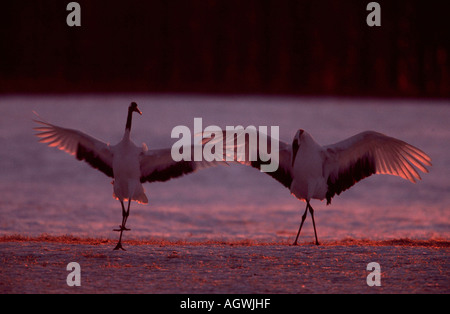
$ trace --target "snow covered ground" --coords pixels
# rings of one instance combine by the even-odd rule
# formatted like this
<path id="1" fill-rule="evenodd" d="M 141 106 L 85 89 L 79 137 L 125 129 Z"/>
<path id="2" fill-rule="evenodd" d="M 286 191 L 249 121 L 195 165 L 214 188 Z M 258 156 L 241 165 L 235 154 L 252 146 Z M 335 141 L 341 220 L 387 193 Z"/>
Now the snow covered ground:
<path id="1" fill-rule="evenodd" d="M 374 130 L 403 140 L 421 149 L 431 156 L 433 166 L 417 185 L 393 176 L 373 176 L 364 180 L 334 199 L 328 207 L 325 202 L 313 201 L 319 240 L 328 241 L 350 238 L 363 239 L 382 239 L 405 238 L 417 239 L 450 238 L 450 107 L 447 101 L 413 100 L 378 100 L 335 98 L 302 98 L 249 96 L 125 95 L 66 95 L 62 96 L 1 96 L 0 104 L 0 235 L 20 234 L 34 236 L 42 234 L 116 238 L 118 234 L 111 230 L 121 223 L 121 205 L 112 198 L 111 179 L 61 151 L 39 143 L 33 135 L 33 110 L 49 122 L 65 127 L 77 129 L 112 144 L 120 141 L 125 127 L 127 108 L 131 101 L 136 101 L 144 116 L 134 116 L 132 138 L 138 145 L 144 142 L 151 148 L 169 147 L 177 140 L 170 137 L 174 126 L 185 125 L 192 129 L 195 116 L 203 118 L 203 126 L 217 125 L 223 128 L 228 125 L 280 126 L 280 140 L 290 143 L 298 128 L 306 129 L 321 145 L 333 143 L 365 130 Z M 293 241 L 305 204 L 295 199 L 286 188 L 270 177 L 249 167 L 234 165 L 210 169 L 164 183 L 144 184 L 150 201 L 148 205 L 133 204 L 127 225 L 132 231 L 125 234 L 125 239 L 153 237 L 175 240 L 231 240 L 248 239 L 260 241 Z M 313 241 L 313 229 L 309 217 L 303 229 L 300 242 Z"/>

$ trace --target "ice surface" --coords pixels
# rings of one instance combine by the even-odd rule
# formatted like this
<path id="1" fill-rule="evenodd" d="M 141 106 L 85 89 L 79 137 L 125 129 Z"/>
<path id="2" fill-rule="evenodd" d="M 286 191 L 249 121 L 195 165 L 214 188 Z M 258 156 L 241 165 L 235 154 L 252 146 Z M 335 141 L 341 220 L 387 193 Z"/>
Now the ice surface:
<path id="1" fill-rule="evenodd" d="M 185 125 L 193 129 L 194 116 L 203 118 L 203 126 L 217 125 L 223 128 L 228 125 L 280 126 L 280 139 L 290 143 L 298 128 L 306 129 L 320 144 L 332 144 L 364 130 L 375 130 L 403 140 L 420 148 L 431 156 L 433 164 L 430 173 L 422 175 L 422 181 L 414 184 L 400 178 L 389 176 L 373 176 L 364 180 L 334 199 L 328 207 L 325 202 L 313 201 L 319 240 L 335 240 L 349 238 L 388 239 L 406 237 L 418 239 L 450 238 L 450 126 L 450 106 L 444 101 L 414 100 L 375 100 L 320 98 L 291 98 L 252 96 L 242 97 L 225 97 L 154 95 L 100 95 L 92 96 L 67 95 L 55 97 L 13 96 L 0 98 L 0 234 L 38 235 L 42 234 L 105 237 L 114 238 L 118 235 L 111 230 L 121 223 L 121 205 L 112 198 L 111 179 L 63 152 L 39 143 L 33 135 L 33 109 L 49 122 L 65 127 L 77 129 L 112 144 L 120 141 L 125 127 L 127 107 L 131 101 L 136 101 L 144 116 L 134 116 L 132 138 L 137 145 L 145 141 L 150 149 L 169 147 L 177 140 L 171 138 L 171 130 L 178 125 Z M 165 183 L 144 184 L 150 205 L 132 204 L 130 217 L 127 224 L 132 230 L 124 236 L 129 238 L 160 237 L 171 239 L 214 240 L 247 239 L 270 241 L 293 240 L 305 205 L 291 196 L 288 190 L 270 177 L 251 168 L 239 165 L 209 169 Z M 312 223 L 308 218 L 302 232 L 301 241 L 313 241 Z"/>

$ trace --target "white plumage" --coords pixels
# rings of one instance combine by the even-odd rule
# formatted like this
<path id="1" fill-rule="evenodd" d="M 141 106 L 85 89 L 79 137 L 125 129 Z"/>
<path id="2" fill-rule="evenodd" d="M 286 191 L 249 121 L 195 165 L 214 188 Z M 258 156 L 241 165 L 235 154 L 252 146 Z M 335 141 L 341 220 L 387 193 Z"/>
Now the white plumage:
<path id="1" fill-rule="evenodd" d="M 401 140 L 371 131 L 362 132 L 345 140 L 332 145 L 321 146 L 312 138 L 310 134 L 301 129 L 296 133 L 291 146 L 279 140 L 279 168 L 274 172 L 265 172 L 290 189 L 293 195 L 307 203 L 294 245 L 296 244 L 309 208 L 313 222 L 316 244 L 319 244 L 314 219 L 314 211 L 310 204 L 311 199 L 326 200 L 329 205 L 333 197 L 348 189 L 359 181 L 373 174 L 387 174 L 401 177 L 414 183 L 421 178 L 417 170 L 428 173 L 426 166 L 431 166 L 431 158 L 421 150 Z M 261 156 L 258 150 L 253 156 L 260 156 L 257 160 L 251 161 L 247 158 L 235 161 L 260 169 L 267 156 Z M 224 150 L 228 156 L 233 155 L 237 147 L 233 140 L 233 144 L 228 143 L 224 144 Z M 248 147 L 250 135 L 243 141 Z M 252 130 L 238 134 L 237 136 L 244 136 Z M 248 150 L 253 151 L 258 148 L 253 147 Z M 274 140 L 270 139 L 268 145 Z M 204 142 L 211 141 L 207 138 Z M 257 133 L 258 142 L 260 137 Z"/>
<path id="2" fill-rule="evenodd" d="M 131 201 L 136 201 L 145 205 L 149 202 L 142 185 L 145 182 L 166 181 L 195 171 L 199 169 L 217 165 L 218 162 L 196 161 L 173 161 L 171 154 L 171 149 L 149 150 L 145 144 L 141 147 L 136 146 L 130 138 L 132 118 L 133 112 L 141 113 L 134 101 L 128 108 L 127 122 L 124 135 L 121 141 L 115 145 L 110 145 L 79 131 L 61 127 L 39 120 L 33 120 L 42 126 L 33 129 L 40 132 L 35 135 L 40 138 L 39 142 L 47 144 L 51 147 L 56 147 L 74 156 L 79 160 L 83 160 L 113 179 L 113 196 L 120 201 L 122 208 L 122 223 L 116 231 L 120 231 L 120 238 L 115 250 L 123 248 L 121 244 L 123 230 L 130 230 L 125 227 L 129 213 Z M 128 201 L 128 207 L 125 211 L 124 201 Z"/>

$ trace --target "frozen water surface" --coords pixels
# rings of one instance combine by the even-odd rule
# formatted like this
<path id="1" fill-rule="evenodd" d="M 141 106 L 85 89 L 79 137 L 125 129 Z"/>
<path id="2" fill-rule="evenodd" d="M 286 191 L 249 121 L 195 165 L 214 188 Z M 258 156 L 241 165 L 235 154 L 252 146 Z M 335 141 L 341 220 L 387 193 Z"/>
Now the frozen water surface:
<path id="1" fill-rule="evenodd" d="M 450 166 L 450 107 L 446 101 L 415 100 L 374 100 L 322 98 L 291 98 L 254 96 L 242 97 L 225 97 L 152 95 L 90 96 L 69 95 L 56 97 L 13 96 L 0 98 L 0 235 L 19 234 L 33 236 L 44 234 L 116 238 L 117 234 L 111 230 L 121 223 L 121 205 L 112 198 L 111 179 L 65 153 L 37 142 L 32 129 L 33 110 L 49 122 L 65 127 L 77 129 L 114 145 L 121 139 L 126 121 L 127 107 L 131 101 L 136 101 L 144 116 L 134 116 L 132 138 L 136 144 L 146 143 L 150 149 L 169 147 L 177 140 L 170 137 L 174 126 L 185 125 L 193 130 L 194 117 L 203 117 L 203 126 L 217 125 L 223 128 L 228 125 L 280 126 L 280 139 L 290 143 L 298 128 L 306 129 L 322 145 L 336 142 L 365 130 L 375 130 L 403 140 L 421 149 L 431 156 L 433 165 L 417 184 L 392 176 L 373 176 L 362 181 L 333 200 L 331 205 L 316 200 L 311 203 L 315 209 L 319 240 L 328 241 L 350 238 L 386 239 L 397 238 L 428 239 L 437 238 L 450 239 Z M 239 165 L 209 169 L 165 183 L 144 184 L 150 201 L 148 205 L 133 204 L 127 226 L 132 229 L 124 238 L 160 237 L 172 240 L 231 240 L 248 239 L 260 241 L 290 241 L 294 239 L 305 204 L 297 200 L 278 182 L 252 168 Z M 300 241 L 313 241 L 313 231 L 309 218 L 303 229 Z"/>

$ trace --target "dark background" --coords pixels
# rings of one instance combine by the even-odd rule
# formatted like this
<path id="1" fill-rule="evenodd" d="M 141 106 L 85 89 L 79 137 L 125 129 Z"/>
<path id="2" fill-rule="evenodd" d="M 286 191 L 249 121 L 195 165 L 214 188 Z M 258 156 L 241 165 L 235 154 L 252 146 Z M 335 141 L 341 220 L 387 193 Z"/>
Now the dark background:
<path id="1" fill-rule="evenodd" d="M 68 1 L 31 0 L 2 2 L 0 25 L 0 93 L 154 92 L 175 93 L 230 93 L 369 96 L 374 97 L 450 97 L 450 10 L 445 1 L 421 0 L 399 1 L 391 0 L 377 1 L 381 6 L 381 27 L 369 27 L 366 23 L 368 0 L 207 0 L 109 1 L 101 0 L 77 1 L 81 6 L 81 27 L 69 27 L 66 23 Z"/>

